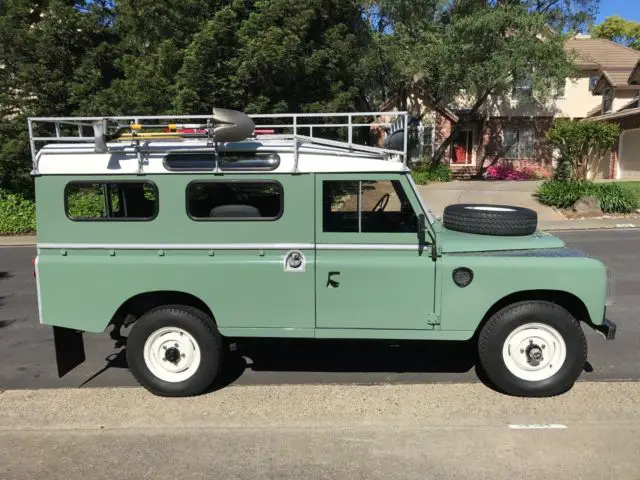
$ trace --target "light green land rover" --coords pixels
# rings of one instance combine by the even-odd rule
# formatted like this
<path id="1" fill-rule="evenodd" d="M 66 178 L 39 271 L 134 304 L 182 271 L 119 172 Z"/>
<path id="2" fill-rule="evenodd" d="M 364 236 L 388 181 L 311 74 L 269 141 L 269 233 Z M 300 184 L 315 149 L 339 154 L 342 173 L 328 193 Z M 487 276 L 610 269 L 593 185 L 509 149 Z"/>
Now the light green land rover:
<path id="1" fill-rule="evenodd" d="M 515 207 L 490 205 L 450 205 L 440 220 L 435 219 L 421 198 L 406 166 L 407 136 L 403 151 L 358 145 L 353 140 L 354 120 L 369 114 L 335 114 L 331 127 L 348 129 L 348 143 L 299 134 L 319 127 L 304 115 L 289 115 L 289 133 L 273 135 L 267 130 L 284 124 L 266 115 L 250 117 L 239 112 L 215 109 L 213 115 L 184 117 L 29 118 L 37 203 L 37 257 L 35 261 L 40 322 L 53 328 L 60 377 L 84 360 L 83 332 L 102 332 L 111 327 L 116 339 L 122 327 L 131 327 L 127 340 L 127 363 L 139 383 L 157 396 L 188 396 L 203 393 L 215 380 L 230 339 L 242 337 L 275 337 L 332 339 L 397 339 L 470 341 L 477 345 L 479 365 L 496 389 L 516 396 L 550 396 L 570 389 L 583 369 L 588 350 L 581 325 L 587 325 L 613 340 L 617 327 L 606 319 L 611 280 L 603 263 L 565 245 L 560 239 L 538 231 L 536 212 Z M 259 127 L 253 120 L 260 117 L 273 124 Z"/>

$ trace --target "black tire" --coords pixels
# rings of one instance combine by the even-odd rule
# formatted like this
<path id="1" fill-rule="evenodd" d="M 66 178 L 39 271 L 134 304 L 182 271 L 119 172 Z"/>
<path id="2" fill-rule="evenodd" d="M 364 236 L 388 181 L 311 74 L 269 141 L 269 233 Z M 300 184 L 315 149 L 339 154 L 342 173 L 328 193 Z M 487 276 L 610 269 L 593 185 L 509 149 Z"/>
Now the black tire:
<path id="1" fill-rule="evenodd" d="M 535 233 L 537 226 L 537 212 L 528 208 L 506 205 L 474 204 L 455 204 L 446 206 L 443 213 L 443 226 L 448 229 L 466 233 L 500 236 L 523 236 Z"/>
<path id="2" fill-rule="evenodd" d="M 583 370 L 587 356 L 587 345 L 584 333 L 579 323 L 567 310 L 553 303 L 542 301 L 526 301 L 512 304 L 499 311 L 489 319 L 480 332 L 478 340 L 478 351 L 480 365 L 489 381 L 500 391 L 507 394 L 526 397 L 544 397 L 558 395 L 570 390 Z M 566 358 L 561 367 L 550 377 L 538 381 L 525 380 L 513 374 L 507 366 L 503 357 L 503 347 L 511 332 L 522 325 L 535 322 L 547 325 L 555 329 L 562 337 L 566 346 Z"/>
<path id="3" fill-rule="evenodd" d="M 170 397 L 187 397 L 201 394 L 213 384 L 220 370 L 224 349 L 224 343 L 212 318 L 200 310 L 192 307 L 182 305 L 161 306 L 151 310 L 138 319 L 132 328 L 127 341 L 127 360 L 131 373 L 142 386 L 155 395 Z M 188 378 L 182 381 L 176 382 L 165 381 L 153 374 L 146 364 L 144 356 L 144 347 L 148 337 L 162 327 L 176 327 L 184 330 L 190 334 L 198 345 L 201 357 L 199 365 L 194 373 Z"/>

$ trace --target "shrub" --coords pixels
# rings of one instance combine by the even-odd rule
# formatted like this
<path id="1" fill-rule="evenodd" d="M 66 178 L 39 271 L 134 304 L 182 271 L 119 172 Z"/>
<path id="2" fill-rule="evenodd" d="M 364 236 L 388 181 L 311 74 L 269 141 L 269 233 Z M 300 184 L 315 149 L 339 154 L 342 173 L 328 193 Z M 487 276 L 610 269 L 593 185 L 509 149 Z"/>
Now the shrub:
<path id="1" fill-rule="evenodd" d="M 597 167 L 609 149 L 611 149 L 619 137 L 620 129 L 619 125 L 603 122 L 587 122 L 564 119 L 557 119 L 547 133 L 547 137 L 551 145 L 559 150 L 560 156 L 563 160 L 570 163 L 572 177 L 577 180 L 584 180 L 595 173 Z"/>
<path id="2" fill-rule="evenodd" d="M 13 194 L 0 191 L 0 234 L 21 234 L 34 232 L 36 228 L 35 202 L 25 199 L 21 194 Z"/>
<path id="3" fill-rule="evenodd" d="M 485 174 L 485 178 L 491 180 L 527 180 L 537 178 L 536 172 L 526 167 L 518 170 L 513 165 L 507 164 L 503 164 L 501 165 L 492 165 L 487 168 Z"/>
<path id="4" fill-rule="evenodd" d="M 553 180 L 549 180 L 542 183 L 537 190 L 536 195 L 540 203 L 546 205 L 564 209 L 571 208 L 573 204 L 583 196 L 594 196 L 600 200 L 603 212 L 610 213 L 630 213 L 636 210 L 639 206 L 638 200 L 633 192 L 614 183 L 594 183 L 585 181 L 571 180 L 567 181 Z"/>
<path id="5" fill-rule="evenodd" d="M 412 167 L 411 175 L 416 183 L 422 185 L 432 182 L 447 182 L 451 181 L 451 170 L 449 166 L 440 162 L 434 163 L 419 162 Z"/>

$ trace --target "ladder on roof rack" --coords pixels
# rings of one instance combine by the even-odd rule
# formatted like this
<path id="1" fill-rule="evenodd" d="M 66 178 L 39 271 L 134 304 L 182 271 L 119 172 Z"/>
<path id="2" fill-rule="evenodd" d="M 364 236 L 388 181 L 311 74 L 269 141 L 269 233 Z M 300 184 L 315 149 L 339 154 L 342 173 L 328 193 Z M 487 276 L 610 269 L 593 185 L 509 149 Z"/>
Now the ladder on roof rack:
<path id="1" fill-rule="evenodd" d="M 34 117 L 27 119 L 33 167 L 33 174 L 38 174 L 38 154 L 44 146 L 54 143 L 74 143 L 93 144 L 95 152 L 104 153 L 111 151 L 108 144 L 128 142 L 131 150 L 119 149 L 119 152 L 135 154 L 138 158 L 140 174 L 143 166 L 143 156 L 151 142 L 171 140 L 177 141 L 199 139 L 206 141 L 205 147 L 197 150 L 217 150 L 218 143 L 237 142 L 253 139 L 279 139 L 292 141 L 296 167 L 299 147 L 302 143 L 322 145 L 344 150 L 374 154 L 388 158 L 396 158 L 406 165 L 408 146 L 408 112 L 305 113 L 291 114 L 262 114 L 246 115 L 241 112 L 223 109 L 214 109 L 212 115 L 115 116 L 109 117 Z M 386 133 L 384 147 L 363 144 L 355 141 L 353 131 L 358 128 L 377 129 Z M 347 142 L 317 135 L 328 130 L 333 132 L 346 129 Z M 374 121 L 385 117 L 395 117 L 395 121 Z M 166 152 L 173 151 L 171 147 L 167 145 Z"/>

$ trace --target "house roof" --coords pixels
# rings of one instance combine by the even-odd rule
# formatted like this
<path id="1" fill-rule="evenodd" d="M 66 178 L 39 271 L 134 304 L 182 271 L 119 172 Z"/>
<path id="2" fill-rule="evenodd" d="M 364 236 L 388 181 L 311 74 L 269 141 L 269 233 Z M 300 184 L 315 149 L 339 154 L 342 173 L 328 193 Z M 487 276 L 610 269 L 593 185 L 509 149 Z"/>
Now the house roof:
<path id="1" fill-rule="evenodd" d="M 575 37 L 565 41 L 565 48 L 576 55 L 576 64 L 583 69 L 596 69 L 601 71 L 602 75 L 594 89 L 594 94 L 601 94 L 607 85 L 619 89 L 640 89 L 640 87 L 630 83 L 632 75 L 638 68 L 640 61 L 640 52 L 606 39 L 599 39 Z M 640 76 L 640 71 L 637 76 Z"/>
<path id="2" fill-rule="evenodd" d="M 578 65 L 588 67 L 600 67 L 605 70 L 612 68 L 626 68 L 630 71 L 634 68 L 640 59 L 640 52 L 606 39 L 599 39 L 574 37 L 565 41 L 565 49 L 575 52 L 578 58 L 577 61 Z"/>

